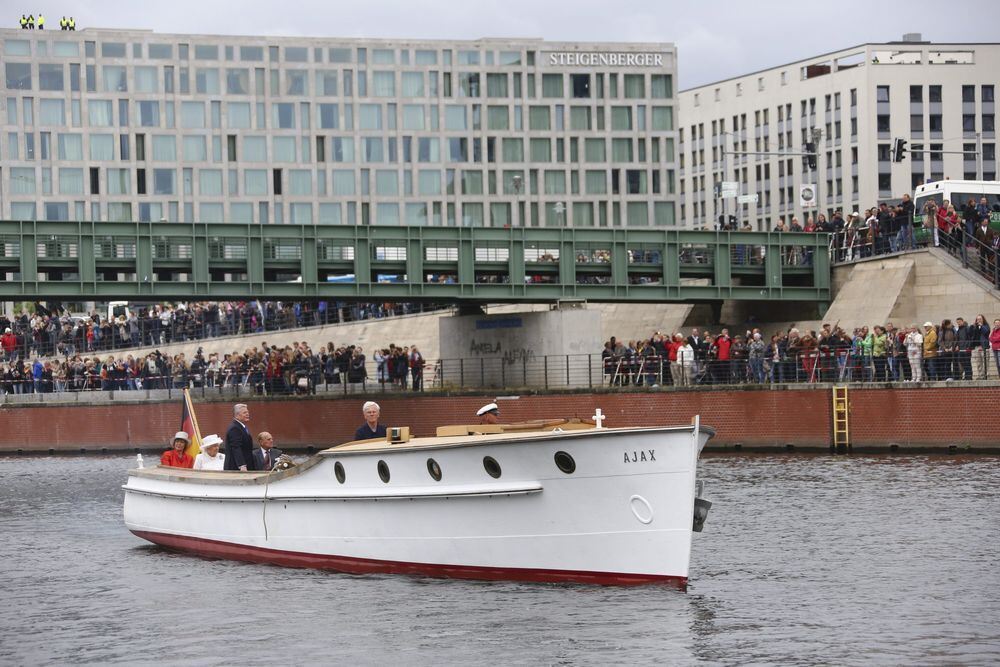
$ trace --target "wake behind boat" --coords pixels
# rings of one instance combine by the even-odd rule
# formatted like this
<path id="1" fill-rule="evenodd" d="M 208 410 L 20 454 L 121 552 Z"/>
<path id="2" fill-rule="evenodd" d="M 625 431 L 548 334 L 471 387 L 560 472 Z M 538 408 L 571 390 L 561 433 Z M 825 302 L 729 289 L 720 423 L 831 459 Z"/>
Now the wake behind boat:
<path id="1" fill-rule="evenodd" d="M 475 579 L 608 584 L 685 583 L 688 578 L 692 531 L 699 530 L 711 503 L 695 498 L 698 455 L 714 431 L 700 426 L 697 417 L 689 427 L 603 428 L 577 420 L 553 420 L 511 425 L 445 426 L 435 436 L 408 438 L 408 428 L 390 428 L 388 439 L 351 442 L 322 451 L 297 467 L 271 472 L 211 472 L 161 466 L 131 470 L 125 486 L 124 515 L 126 525 L 135 535 L 163 546 L 207 556 L 299 567 L 316 567 L 351 573 L 390 573 Z"/>

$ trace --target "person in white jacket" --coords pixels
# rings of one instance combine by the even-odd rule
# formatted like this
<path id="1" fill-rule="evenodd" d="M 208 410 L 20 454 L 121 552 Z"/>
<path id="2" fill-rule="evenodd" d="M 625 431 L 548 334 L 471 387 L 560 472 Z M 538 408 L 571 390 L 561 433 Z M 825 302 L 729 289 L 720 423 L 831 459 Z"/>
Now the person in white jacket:
<path id="1" fill-rule="evenodd" d="M 208 470 L 212 471 L 216 470 L 220 471 L 224 470 L 224 463 L 225 455 L 219 452 L 223 440 L 218 435 L 212 434 L 203 439 L 201 445 L 201 451 L 195 458 L 193 469 L 198 470 Z"/>
<path id="2" fill-rule="evenodd" d="M 677 363 L 680 368 L 681 382 L 683 386 L 691 386 L 693 379 L 693 373 L 695 360 L 693 347 L 685 340 L 682 346 L 677 349 Z"/>
<path id="3" fill-rule="evenodd" d="M 906 348 L 908 360 L 911 371 L 912 381 L 919 382 L 923 380 L 923 369 L 922 365 L 923 349 L 923 337 L 916 325 L 912 323 L 908 332 L 904 338 L 904 344 Z"/>

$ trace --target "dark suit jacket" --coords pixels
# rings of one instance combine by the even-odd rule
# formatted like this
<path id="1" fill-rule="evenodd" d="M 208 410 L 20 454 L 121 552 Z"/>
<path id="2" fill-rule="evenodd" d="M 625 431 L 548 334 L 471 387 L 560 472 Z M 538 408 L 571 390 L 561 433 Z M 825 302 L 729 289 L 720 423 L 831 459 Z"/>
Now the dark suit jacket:
<path id="1" fill-rule="evenodd" d="M 224 470 L 237 470 L 245 464 L 248 470 L 258 470 L 253 455 L 253 440 L 247 429 L 239 422 L 235 418 L 226 433 L 225 440 L 225 453 Z"/>
<path id="2" fill-rule="evenodd" d="M 362 440 L 380 438 L 384 439 L 387 436 L 386 427 L 380 423 L 377 426 L 376 430 L 373 432 L 366 422 L 359 427 L 356 431 L 354 439 L 357 440 Z"/>
<path id="3" fill-rule="evenodd" d="M 266 469 L 263 463 L 263 450 L 259 448 L 253 449 L 253 457 L 255 468 L 258 470 L 273 469 L 274 465 L 279 457 L 282 455 L 282 450 L 272 447 L 269 451 L 269 464 Z"/>

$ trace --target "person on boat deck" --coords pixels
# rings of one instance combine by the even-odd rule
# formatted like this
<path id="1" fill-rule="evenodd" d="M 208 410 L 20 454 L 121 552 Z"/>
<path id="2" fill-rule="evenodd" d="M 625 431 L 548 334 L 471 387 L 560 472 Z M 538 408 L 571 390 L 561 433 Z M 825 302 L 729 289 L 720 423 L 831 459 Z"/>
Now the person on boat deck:
<path id="1" fill-rule="evenodd" d="M 477 416 L 480 416 L 480 424 L 499 424 L 499 410 L 498 405 L 495 403 L 490 403 L 480 408 L 477 412 Z"/>
<path id="2" fill-rule="evenodd" d="M 265 431 L 258 434 L 259 449 L 255 449 L 253 452 L 254 461 L 258 470 L 269 471 L 273 469 L 278 459 L 283 453 L 280 449 L 274 448 L 274 440 L 272 435 Z"/>
<path id="3" fill-rule="evenodd" d="M 247 404 L 235 404 L 234 409 L 234 418 L 226 433 L 225 439 L 226 453 L 224 464 L 224 470 L 230 470 L 251 471 L 256 470 L 253 454 L 253 438 L 250 434 L 247 425 L 251 417 Z"/>
<path id="4" fill-rule="evenodd" d="M 171 449 L 165 452 L 161 457 L 161 465 L 182 468 L 192 468 L 194 464 L 194 460 L 185 451 L 190 443 L 190 438 L 187 433 L 183 431 L 179 431 L 174 436 Z"/>
<path id="5" fill-rule="evenodd" d="M 220 445 L 224 442 L 216 433 L 203 438 L 201 445 L 201 452 L 195 457 L 193 468 L 197 470 L 201 470 L 220 471 L 224 470 L 224 465 L 225 455 L 220 452 Z"/>
<path id="6" fill-rule="evenodd" d="M 380 407 L 376 402 L 368 401 L 363 404 L 362 411 L 366 422 L 356 430 L 354 440 L 363 440 L 381 438 L 386 438 L 386 427 L 379 423 Z"/>

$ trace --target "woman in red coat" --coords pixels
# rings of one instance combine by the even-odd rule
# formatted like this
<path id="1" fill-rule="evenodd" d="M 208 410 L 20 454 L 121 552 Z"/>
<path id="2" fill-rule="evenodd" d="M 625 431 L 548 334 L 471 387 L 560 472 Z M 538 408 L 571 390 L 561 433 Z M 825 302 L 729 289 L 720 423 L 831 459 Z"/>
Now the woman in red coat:
<path id="1" fill-rule="evenodd" d="M 180 431 L 175 434 L 171 449 L 165 452 L 161 457 L 161 465 L 183 468 L 193 468 L 194 463 L 194 459 L 185 452 L 190 443 L 189 435 L 185 431 Z"/>

